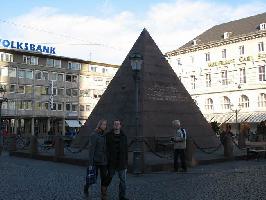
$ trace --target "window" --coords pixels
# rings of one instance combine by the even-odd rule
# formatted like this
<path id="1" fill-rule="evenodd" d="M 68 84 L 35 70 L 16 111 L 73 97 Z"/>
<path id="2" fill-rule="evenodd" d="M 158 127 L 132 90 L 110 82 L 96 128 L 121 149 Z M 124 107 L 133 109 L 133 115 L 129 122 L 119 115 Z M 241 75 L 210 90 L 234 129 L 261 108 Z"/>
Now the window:
<path id="1" fill-rule="evenodd" d="M 210 61 L 210 53 L 208 52 L 209 53 L 205 53 L 205 59 L 206 61 Z"/>
<path id="2" fill-rule="evenodd" d="M 80 111 L 84 111 L 85 109 L 84 105 L 80 105 Z"/>
<path id="3" fill-rule="evenodd" d="M 0 76 L 4 76 L 8 77 L 8 68 L 6 67 L 1 67 L 0 70 Z"/>
<path id="4" fill-rule="evenodd" d="M 75 75 L 73 75 L 72 78 L 72 82 L 75 82 L 76 84 L 78 77 Z"/>
<path id="5" fill-rule="evenodd" d="M 71 104 L 70 103 L 66 103 L 66 111 L 71 111 Z"/>
<path id="6" fill-rule="evenodd" d="M 53 88 L 53 95 L 55 95 L 56 97 L 57 93 L 57 88 Z"/>
<path id="7" fill-rule="evenodd" d="M 19 69 L 18 72 L 18 77 L 21 78 L 25 78 L 25 70 Z"/>
<path id="8" fill-rule="evenodd" d="M 239 51 L 240 55 L 244 55 L 245 51 L 244 53 L 244 45 L 240 46 L 239 47 Z"/>
<path id="9" fill-rule="evenodd" d="M 45 110 L 49 110 L 49 103 L 47 102 L 44 103 L 44 108 Z"/>
<path id="10" fill-rule="evenodd" d="M 56 103 L 53 103 L 52 107 L 51 105 L 51 110 L 56 111 L 57 105 L 56 107 Z"/>
<path id="11" fill-rule="evenodd" d="M 209 73 L 207 73 L 205 77 L 206 77 L 206 87 L 211 87 L 211 74 Z"/>
<path id="12" fill-rule="evenodd" d="M 58 74 L 57 77 L 57 81 L 62 82 L 64 81 L 64 74 Z"/>
<path id="13" fill-rule="evenodd" d="M 241 96 L 239 100 L 239 104 L 241 108 L 248 108 L 249 106 L 249 98 L 245 95 L 241 95 Z"/>
<path id="14" fill-rule="evenodd" d="M 24 94 L 25 92 L 25 86 L 24 85 L 20 85 L 18 88 L 18 93 Z"/>
<path id="15" fill-rule="evenodd" d="M 43 77 L 42 75 L 43 80 L 49 80 L 48 73 L 49 72 L 43 71 L 42 73 Z"/>
<path id="16" fill-rule="evenodd" d="M 95 72 L 97 71 L 97 67 L 91 66 L 90 69 L 90 71 Z"/>
<path id="17" fill-rule="evenodd" d="M 57 110 L 59 111 L 63 111 L 63 103 L 58 103 L 57 106 Z"/>
<path id="18" fill-rule="evenodd" d="M 25 74 L 26 72 L 26 78 L 29 79 L 33 79 L 33 71 L 31 70 L 26 70 Z"/>
<path id="19" fill-rule="evenodd" d="M 259 66 L 259 81 L 266 81 L 265 70 L 265 66 Z"/>
<path id="20" fill-rule="evenodd" d="M 260 26 L 260 30 L 266 30 L 266 23 L 261 23 Z"/>
<path id="21" fill-rule="evenodd" d="M 47 65 L 49 67 L 53 67 L 54 66 L 53 61 L 53 59 L 47 58 L 46 66 Z"/>
<path id="22" fill-rule="evenodd" d="M 25 102 L 24 100 L 24 105 L 26 106 L 24 106 L 26 110 L 32 110 L 32 101 L 30 100 L 26 100 Z"/>
<path id="23" fill-rule="evenodd" d="M 48 95 L 49 93 L 49 87 L 42 87 L 42 95 Z"/>
<path id="24" fill-rule="evenodd" d="M 16 77 L 16 68 L 9 68 L 8 73 L 10 78 L 11 77 Z"/>
<path id="25" fill-rule="evenodd" d="M 74 112 L 78 111 L 77 108 L 78 110 L 78 105 L 76 104 L 72 104 L 72 112 Z"/>
<path id="26" fill-rule="evenodd" d="M 222 85 L 228 85 L 228 79 L 227 74 L 227 70 L 223 70 L 222 72 L 221 70 L 221 80 L 222 78 L 221 82 L 222 80 Z"/>
<path id="27" fill-rule="evenodd" d="M 57 79 L 57 73 L 55 72 L 54 71 L 51 75 L 50 80 L 52 80 L 56 81 Z"/>
<path id="28" fill-rule="evenodd" d="M 28 94 L 32 94 L 32 85 L 26 85 L 25 88 L 25 93 Z"/>
<path id="29" fill-rule="evenodd" d="M 35 110 L 42 110 L 42 103 L 40 102 L 35 102 Z"/>
<path id="30" fill-rule="evenodd" d="M 91 109 L 90 105 L 86 105 L 86 111 L 90 111 L 90 107 Z"/>
<path id="31" fill-rule="evenodd" d="M 35 71 L 35 79 L 37 80 L 41 80 L 42 78 L 42 72 L 40 71 Z"/>
<path id="32" fill-rule="evenodd" d="M 246 75 L 245 68 L 240 68 L 240 83 L 246 83 Z"/>
<path id="33" fill-rule="evenodd" d="M 66 75 L 66 80 L 67 82 L 71 82 L 71 75 Z"/>
<path id="34" fill-rule="evenodd" d="M 222 58 L 226 58 L 226 49 L 223 49 L 222 52 Z"/>
<path id="35" fill-rule="evenodd" d="M 181 60 L 181 58 L 179 58 L 177 59 L 177 63 L 180 67 L 182 65 Z"/>
<path id="36" fill-rule="evenodd" d="M 263 42 L 259 42 L 258 45 L 258 50 L 259 52 L 263 52 L 264 50 L 264 43 Z"/>
<path id="37" fill-rule="evenodd" d="M 38 65 L 38 58 L 33 56 L 25 56 L 24 54 L 23 59 L 23 63 L 26 64 L 34 65 Z"/>
<path id="38" fill-rule="evenodd" d="M 6 53 L 2 52 L 0 52 L 0 61 L 5 62 L 13 62 L 13 55 L 11 54 Z"/>
<path id="39" fill-rule="evenodd" d="M 76 89 L 72 89 L 72 96 L 78 96 L 78 90 Z"/>
<path id="40" fill-rule="evenodd" d="M 259 93 L 258 102 L 258 107 L 266 107 L 266 94 L 265 93 L 261 93 L 260 95 Z"/>
<path id="41" fill-rule="evenodd" d="M 54 67 L 57 68 L 61 68 L 61 60 L 54 60 Z"/>
<path id="42" fill-rule="evenodd" d="M 25 107 L 24 101 L 18 101 L 18 109 L 21 109 L 19 110 L 23 109 L 24 111 Z"/>
<path id="43" fill-rule="evenodd" d="M 195 75 L 191 75 L 191 89 L 195 89 L 195 84 L 196 80 Z"/>
<path id="44" fill-rule="evenodd" d="M 59 93 L 56 95 L 64 95 L 64 88 L 58 88 L 57 92 Z"/>
<path id="45" fill-rule="evenodd" d="M 29 64 L 34 65 L 38 65 L 38 58 L 33 56 L 31 56 L 31 63 Z"/>
<path id="46" fill-rule="evenodd" d="M 210 98 L 208 98 L 205 103 L 205 109 L 208 110 L 213 110 L 213 100 Z"/>
<path id="47" fill-rule="evenodd" d="M 66 89 L 66 94 L 67 96 L 71 96 L 71 89 Z"/>
<path id="48" fill-rule="evenodd" d="M 9 87 L 9 92 L 12 93 L 16 92 L 16 85 L 15 84 L 11 84 Z"/>
<path id="49" fill-rule="evenodd" d="M 106 68 L 102 68 L 102 73 L 107 73 L 107 69 Z"/>
<path id="50" fill-rule="evenodd" d="M 231 107 L 231 103 L 229 98 L 225 96 L 224 95 L 222 102 L 222 109 L 227 110 L 229 110 Z"/>
<path id="51" fill-rule="evenodd" d="M 76 70 L 80 70 L 81 68 L 81 64 L 80 63 L 72 62 L 68 62 L 68 69 Z"/>
<path id="52" fill-rule="evenodd" d="M 8 103 L 8 109 L 11 110 L 15 110 L 16 109 L 16 105 L 15 101 L 9 100 Z"/>

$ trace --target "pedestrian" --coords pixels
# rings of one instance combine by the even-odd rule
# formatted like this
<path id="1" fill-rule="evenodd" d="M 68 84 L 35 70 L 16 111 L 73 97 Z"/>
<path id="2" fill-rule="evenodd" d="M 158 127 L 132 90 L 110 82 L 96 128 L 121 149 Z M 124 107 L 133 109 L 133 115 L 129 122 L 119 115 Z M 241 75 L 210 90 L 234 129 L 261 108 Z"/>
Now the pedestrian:
<path id="1" fill-rule="evenodd" d="M 85 145 L 86 147 L 89 143 L 89 156 L 88 165 L 90 169 L 93 166 L 97 167 L 96 168 L 96 176 L 98 175 L 98 171 L 100 171 L 101 183 L 101 198 L 102 200 L 106 200 L 107 198 L 107 180 L 108 182 L 107 175 L 108 171 L 107 170 L 107 165 L 106 144 L 106 136 L 105 132 L 107 127 L 107 120 L 103 119 L 98 122 L 98 123 L 96 128 L 90 136 L 88 141 Z M 87 182 L 84 186 L 84 192 L 85 196 L 89 196 L 89 186 L 90 186 Z"/>
<path id="2" fill-rule="evenodd" d="M 109 181 L 108 185 L 111 183 L 112 179 L 116 172 L 117 172 L 120 181 L 119 186 L 119 199 L 122 200 L 127 200 L 126 195 L 126 181 L 128 161 L 128 150 L 127 137 L 121 129 L 122 125 L 120 120 L 115 120 L 113 123 L 113 129 L 108 133 L 107 134 L 107 153 L 108 163 Z"/>
<path id="3" fill-rule="evenodd" d="M 233 133 L 231 131 L 231 125 L 229 124 L 225 124 L 225 130 L 222 131 L 220 135 L 220 140 L 223 145 L 225 144 L 225 140 L 227 137 L 231 137 L 232 138 L 233 137 Z"/>
<path id="4" fill-rule="evenodd" d="M 185 158 L 186 140 L 187 136 L 186 131 L 184 128 L 181 128 L 181 124 L 179 120 L 173 120 L 172 123 L 172 125 L 175 130 L 175 135 L 171 139 L 174 143 L 174 169 L 177 173 L 179 169 L 179 163 L 178 159 L 180 158 L 181 162 L 182 171 L 185 172 L 187 171 L 186 158 Z"/>

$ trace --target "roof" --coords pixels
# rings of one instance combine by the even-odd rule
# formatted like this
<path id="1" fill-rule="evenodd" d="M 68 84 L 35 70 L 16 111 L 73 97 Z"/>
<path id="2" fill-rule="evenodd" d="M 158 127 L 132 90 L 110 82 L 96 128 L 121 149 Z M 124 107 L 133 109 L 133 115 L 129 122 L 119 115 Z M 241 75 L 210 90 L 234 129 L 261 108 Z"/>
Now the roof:
<path id="1" fill-rule="evenodd" d="M 19 54 L 32 55 L 40 57 L 55 59 L 67 60 L 69 61 L 78 62 L 86 64 L 102 66 L 107 67 L 119 68 L 119 65 L 110 64 L 106 63 L 92 61 L 84 60 L 83 59 L 67 57 L 55 55 L 50 54 L 46 54 L 39 52 L 33 51 L 29 51 L 17 49 L 5 48 L 0 47 L 0 51 L 3 51 L 7 53 L 13 53 L 15 52 Z"/>
<path id="2" fill-rule="evenodd" d="M 177 49 L 179 50 L 190 47 L 193 45 L 193 41 L 197 39 L 197 44 L 205 44 L 210 42 L 224 40 L 224 36 L 223 38 L 225 32 L 229 32 L 230 34 L 230 38 L 233 37 L 238 37 L 238 36 L 252 33 L 260 31 L 259 30 L 259 25 L 262 23 L 266 23 L 266 12 L 261 14 L 260 14 L 253 16 L 252 16 L 229 22 L 214 26 L 201 34 L 184 45 Z"/>

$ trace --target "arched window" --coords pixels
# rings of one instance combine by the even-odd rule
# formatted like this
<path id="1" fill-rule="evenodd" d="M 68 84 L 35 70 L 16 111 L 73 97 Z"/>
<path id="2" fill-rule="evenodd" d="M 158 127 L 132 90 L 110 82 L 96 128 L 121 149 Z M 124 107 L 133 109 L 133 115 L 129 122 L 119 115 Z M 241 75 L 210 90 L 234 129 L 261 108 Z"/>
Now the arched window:
<path id="1" fill-rule="evenodd" d="M 266 94 L 265 93 L 261 93 L 260 95 L 259 93 L 258 100 L 258 107 L 266 107 Z"/>
<path id="2" fill-rule="evenodd" d="M 226 96 L 224 96 L 222 100 L 222 109 L 225 110 L 229 110 L 231 106 L 231 104 L 230 99 Z"/>
<path id="3" fill-rule="evenodd" d="M 208 110 L 213 110 L 213 100 L 210 98 L 208 98 L 205 103 L 205 109 Z"/>
<path id="4" fill-rule="evenodd" d="M 249 106 L 249 98 L 245 95 L 241 95 L 240 99 L 239 100 L 239 104 L 241 107 L 242 108 L 248 108 Z"/>

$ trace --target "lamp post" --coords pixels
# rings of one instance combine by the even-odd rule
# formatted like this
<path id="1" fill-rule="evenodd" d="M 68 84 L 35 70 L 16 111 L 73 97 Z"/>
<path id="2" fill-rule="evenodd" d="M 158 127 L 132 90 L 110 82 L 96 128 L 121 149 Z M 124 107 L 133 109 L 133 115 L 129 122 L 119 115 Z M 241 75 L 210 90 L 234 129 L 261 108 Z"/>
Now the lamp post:
<path id="1" fill-rule="evenodd" d="M 231 106 L 230 109 L 235 113 L 236 117 L 235 122 L 236 124 L 236 134 L 238 134 L 240 130 L 240 126 L 237 126 L 238 124 L 238 114 L 241 109 L 241 104 L 238 104 L 238 106 L 236 106 L 232 104 L 229 106 Z"/>
<path id="2" fill-rule="evenodd" d="M 133 77 L 135 82 L 135 103 L 136 107 L 135 108 L 135 123 L 136 127 L 135 131 L 135 138 L 136 144 L 134 145 L 133 156 L 133 173 L 135 174 L 139 174 L 143 172 L 144 156 L 143 149 L 142 144 L 143 146 L 143 138 L 140 137 L 139 128 L 139 92 L 140 74 L 141 66 L 143 62 L 143 58 L 141 54 L 137 53 L 133 53 L 129 57 L 133 73 Z"/>
<path id="3" fill-rule="evenodd" d="M 7 102 L 7 98 L 5 96 L 6 90 L 2 87 L 4 86 L 0 85 L 0 156 L 3 149 L 3 141 L 2 126 L 2 120 L 1 115 L 2 113 L 1 114 L 2 108 L 2 104 L 3 102 Z"/>

